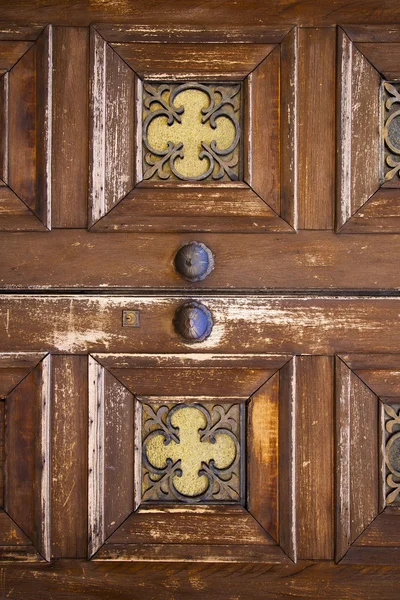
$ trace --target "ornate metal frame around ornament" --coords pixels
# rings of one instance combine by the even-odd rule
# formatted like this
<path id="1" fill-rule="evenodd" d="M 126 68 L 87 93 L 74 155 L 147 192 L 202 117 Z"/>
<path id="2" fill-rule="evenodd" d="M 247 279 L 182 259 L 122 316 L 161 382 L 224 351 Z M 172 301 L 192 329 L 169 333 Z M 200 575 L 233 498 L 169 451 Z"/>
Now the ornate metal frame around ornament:
<path id="1" fill-rule="evenodd" d="M 382 88 L 383 92 L 383 126 L 382 130 L 383 162 L 383 177 L 385 181 L 392 180 L 396 175 L 400 178 L 400 147 L 397 147 L 390 135 L 390 127 L 397 119 L 398 134 L 400 137 L 400 106 L 397 110 L 394 104 L 400 104 L 400 85 L 397 83 L 390 83 L 385 81 Z"/>
<path id="2" fill-rule="evenodd" d="M 144 145 L 147 150 L 143 157 L 144 169 L 143 179 L 152 179 L 156 173 L 160 180 L 168 180 L 171 174 L 165 171 L 164 168 L 167 164 L 176 178 L 185 181 L 201 181 L 211 177 L 214 180 L 220 180 L 226 176 L 231 180 L 239 180 L 239 175 L 234 169 L 239 163 L 239 143 L 241 132 L 240 126 L 235 113 L 239 111 L 238 95 L 241 88 L 239 83 L 231 86 L 221 85 L 212 88 L 202 84 L 193 82 L 180 85 L 176 87 L 172 84 L 161 84 L 157 87 L 148 82 L 143 84 L 145 93 L 144 104 L 146 111 L 146 116 L 143 123 L 143 133 L 142 137 Z M 165 116 L 170 127 L 174 122 L 181 123 L 181 116 L 184 112 L 185 106 L 176 106 L 175 101 L 178 95 L 185 90 L 198 90 L 205 93 L 209 100 L 209 105 L 201 109 L 202 117 L 202 123 L 209 121 L 212 128 L 216 130 L 218 118 L 223 117 L 228 118 L 232 123 L 235 129 L 234 142 L 226 149 L 219 149 L 215 140 L 208 144 L 202 141 L 201 145 L 203 149 L 199 155 L 199 160 L 208 159 L 209 167 L 206 172 L 198 176 L 187 177 L 180 173 L 175 166 L 175 161 L 179 158 L 184 159 L 184 144 L 180 142 L 176 144 L 170 141 L 165 150 L 158 150 L 152 147 L 148 139 L 148 127 L 153 120 Z M 163 107 L 154 111 L 149 108 L 156 103 Z M 166 92 L 171 92 L 168 101 L 163 97 Z M 220 94 L 220 100 L 216 102 L 215 93 Z M 219 165 L 219 170 L 214 174 L 215 166 Z"/>
<path id="3" fill-rule="evenodd" d="M 385 455 L 386 471 L 386 483 L 390 491 L 386 495 L 386 504 L 400 503 L 400 471 L 398 465 L 393 464 L 391 457 L 391 451 L 393 446 L 396 445 L 400 449 L 400 406 L 396 405 L 392 406 L 384 403 L 384 408 L 386 415 L 391 418 L 386 421 L 385 425 L 386 433 Z"/>

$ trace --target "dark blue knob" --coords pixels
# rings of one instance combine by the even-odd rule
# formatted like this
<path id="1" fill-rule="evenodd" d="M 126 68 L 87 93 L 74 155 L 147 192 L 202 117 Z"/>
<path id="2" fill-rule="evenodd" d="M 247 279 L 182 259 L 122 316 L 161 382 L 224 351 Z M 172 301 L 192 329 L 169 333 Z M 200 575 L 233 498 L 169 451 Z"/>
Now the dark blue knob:
<path id="1" fill-rule="evenodd" d="M 200 281 L 204 279 L 210 274 L 214 267 L 214 258 L 212 252 L 205 244 L 197 242 L 191 242 L 184 245 L 177 251 L 174 262 L 176 271 L 186 280 L 192 282 Z"/>
<path id="2" fill-rule="evenodd" d="M 173 321 L 174 327 L 176 332 L 187 341 L 192 342 L 200 342 L 206 339 L 211 333 L 213 326 L 213 321 L 211 313 L 204 305 L 195 301 L 191 301 L 182 305 L 176 312 Z"/>

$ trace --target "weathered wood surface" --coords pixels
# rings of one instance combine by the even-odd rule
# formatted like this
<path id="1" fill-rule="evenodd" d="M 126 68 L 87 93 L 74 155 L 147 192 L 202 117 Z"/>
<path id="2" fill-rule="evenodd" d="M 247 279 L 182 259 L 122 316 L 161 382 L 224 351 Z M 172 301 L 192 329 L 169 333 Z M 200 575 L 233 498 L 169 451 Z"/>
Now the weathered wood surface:
<path id="1" fill-rule="evenodd" d="M 36 600 L 39 589 L 41 600 L 53 600 L 61 591 L 65 599 L 113 600 L 117 597 L 123 600 L 132 600 L 132 589 L 144 599 L 153 600 L 184 597 L 194 599 L 206 597 L 211 600 L 229 600 L 233 598 L 257 600 L 269 600 L 295 598 L 307 598 L 351 600 L 360 597 L 376 600 L 394 600 L 398 600 L 398 581 L 400 574 L 400 566 L 385 567 L 336 566 L 328 562 L 316 563 L 304 560 L 296 565 L 204 565 L 163 564 L 151 565 L 120 563 L 116 562 L 111 565 L 100 562 L 87 562 L 68 560 L 61 560 L 51 565 L 11 565 L 2 567 L 2 594 L 14 600 Z"/>
<path id="2" fill-rule="evenodd" d="M 45 0 L 31 0 L 25 3 L 11 3 L 7 0 L 1 0 L 1 18 L 12 23 L 50 23 L 80 25 L 88 25 L 92 22 L 119 23 L 160 26 L 168 32 L 172 26 L 179 31 L 182 25 L 189 25 L 198 29 L 204 29 L 204 24 L 224 23 L 225 27 L 237 28 L 243 26 L 252 28 L 266 26 L 271 27 L 271 23 L 282 24 L 301 24 L 305 26 L 327 26 L 339 23 L 353 23 L 364 24 L 369 22 L 389 24 L 398 22 L 398 0 L 366 0 L 361 4 L 355 4 L 346 0 L 339 0 L 333 7 L 331 0 L 322 0 L 310 3 L 306 0 L 301 0 L 295 3 L 290 0 L 256 0 L 252 2 L 241 0 L 227 9 L 226 4 L 216 5 L 205 4 L 200 0 L 183 0 L 178 3 L 170 2 L 164 6 L 155 0 L 138 0 L 134 5 L 128 0 L 104 4 L 89 0 L 68 1 L 58 0 L 50 6 Z"/>
<path id="3" fill-rule="evenodd" d="M 210 350 L 217 353 L 252 352 L 278 352 L 313 354 L 330 354 L 337 352 L 389 353 L 399 351 L 400 324 L 398 317 L 400 306 L 400 298 L 349 297 L 345 298 L 317 297 L 199 296 L 198 300 L 212 312 L 215 324 L 210 337 L 201 343 L 189 344 L 175 333 L 172 322 L 175 312 L 187 298 L 183 297 L 102 297 L 90 295 L 32 296 L 16 295 L 12 296 L 2 295 L 0 299 L 0 347 L 13 351 L 52 351 L 58 353 L 112 352 L 186 352 L 201 353 Z M 122 311 L 127 309 L 140 309 L 141 326 L 137 328 L 122 328 Z"/>
<path id="4" fill-rule="evenodd" d="M 224 290 L 326 291 L 333 290 L 369 292 L 367 291 L 400 290 L 400 235 L 338 235 L 331 232 L 300 232 L 295 235 L 270 234 L 266 235 L 212 234 L 120 234 L 116 235 L 63 230 L 50 232 L 45 235 L 30 233 L 3 233 L 0 242 L 0 290 L 65 289 L 84 288 L 105 291 L 128 289 L 191 290 L 193 294 L 197 289 Z M 207 278 L 200 282 L 190 283 L 181 278 L 175 270 L 173 261 L 177 251 L 184 243 L 194 240 L 205 243 L 215 255 L 215 268 Z"/>

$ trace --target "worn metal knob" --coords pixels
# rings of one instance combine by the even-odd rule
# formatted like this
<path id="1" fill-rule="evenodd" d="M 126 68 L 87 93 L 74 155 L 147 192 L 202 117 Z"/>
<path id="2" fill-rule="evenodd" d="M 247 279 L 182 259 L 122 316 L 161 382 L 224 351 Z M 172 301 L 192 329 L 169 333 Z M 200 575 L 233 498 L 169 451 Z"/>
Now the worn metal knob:
<path id="1" fill-rule="evenodd" d="M 177 251 L 174 262 L 176 271 L 186 280 L 192 282 L 200 281 L 204 279 L 210 274 L 214 267 L 214 258 L 210 249 L 203 243 L 193 241 L 185 244 Z"/>
<path id="2" fill-rule="evenodd" d="M 177 309 L 173 321 L 174 327 L 176 332 L 187 341 L 192 342 L 201 342 L 209 336 L 213 327 L 213 321 L 211 313 L 203 304 L 195 301 L 189 301 Z"/>

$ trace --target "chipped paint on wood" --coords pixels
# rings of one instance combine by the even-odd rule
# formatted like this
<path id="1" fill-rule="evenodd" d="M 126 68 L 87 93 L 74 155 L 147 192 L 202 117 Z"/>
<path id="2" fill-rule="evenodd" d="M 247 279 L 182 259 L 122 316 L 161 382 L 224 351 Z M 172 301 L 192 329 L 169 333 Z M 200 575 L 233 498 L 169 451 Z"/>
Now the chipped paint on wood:
<path id="1" fill-rule="evenodd" d="M 93 556 L 105 541 L 104 522 L 104 419 L 104 368 L 91 357 L 89 357 L 89 432 L 88 465 L 89 472 L 88 481 L 88 533 L 89 537 L 88 548 L 88 554 L 89 558 Z"/>
<path id="2" fill-rule="evenodd" d="M 50 518 L 51 506 L 50 495 L 51 473 L 50 448 L 51 442 L 50 417 L 51 405 L 51 358 L 49 354 L 42 360 L 41 416 L 41 483 L 40 492 L 41 514 L 41 540 L 40 549 L 44 558 L 49 561 L 51 556 L 50 541 Z"/>

